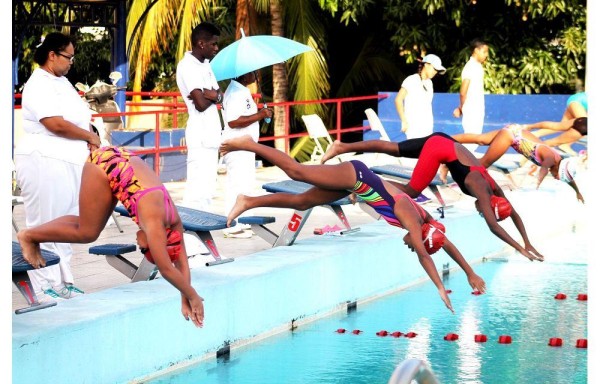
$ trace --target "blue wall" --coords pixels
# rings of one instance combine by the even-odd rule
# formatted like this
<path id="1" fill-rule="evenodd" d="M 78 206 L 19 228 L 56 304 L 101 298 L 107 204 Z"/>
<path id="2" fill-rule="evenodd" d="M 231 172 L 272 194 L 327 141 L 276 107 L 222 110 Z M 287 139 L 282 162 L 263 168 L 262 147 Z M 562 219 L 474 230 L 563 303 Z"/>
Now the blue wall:
<path id="1" fill-rule="evenodd" d="M 181 181 L 186 179 L 187 166 L 186 162 L 187 156 L 185 152 L 172 152 L 160 155 L 160 178 L 162 182 Z M 135 149 L 154 148 L 155 142 L 155 130 L 146 130 L 144 131 L 114 131 L 111 133 L 112 145 L 133 147 Z M 174 129 L 160 132 L 160 147 L 176 147 L 182 145 L 182 141 L 185 136 L 185 129 Z M 155 160 L 154 155 L 142 156 L 148 165 L 154 169 Z"/>
<path id="2" fill-rule="evenodd" d="M 509 123 L 531 123 L 548 120 L 553 121 L 560 121 L 566 106 L 566 100 L 570 95 L 495 95 L 485 95 L 486 113 L 484 123 L 484 132 L 499 129 Z M 451 113 L 459 104 L 459 95 L 455 93 L 434 93 L 433 101 L 434 127 L 434 132 L 444 132 L 450 135 L 462 133 L 461 118 L 454 118 Z M 396 92 L 379 92 L 380 95 L 388 95 L 388 97 L 379 100 L 377 113 L 392 141 L 402 141 L 406 139 L 405 134 L 401 132 L 401 123 L 395 105 Z M 379 138 L 376 133 L 368 131 L 363 135 L 365 140 Z M 367 120 L 364 125 L 368 125 Z"/>

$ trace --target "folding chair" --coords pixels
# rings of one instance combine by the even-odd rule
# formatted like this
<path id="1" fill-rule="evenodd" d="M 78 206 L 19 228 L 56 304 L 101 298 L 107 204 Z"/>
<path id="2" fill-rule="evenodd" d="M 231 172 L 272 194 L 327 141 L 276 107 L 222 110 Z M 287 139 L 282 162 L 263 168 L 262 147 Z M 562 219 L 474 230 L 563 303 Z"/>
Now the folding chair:
<path id="1" fill-rule="evenodd" d="M 380 133 L 380 140 L 382 140 L 390 142 L 391 140 L 379 118 L 376 112 L 371 108 L 365 109 L 365 111 L 371 130 Z M 402 164 L 401 159 L 399 158 L 388 155 L 386 154 L 376 153 L 374 162 L 397 162 L 398 164 Z"/>
<path id="2" fill-rule="evenodd" d="M 306 126 L 310 138 L 314 140 L 315 146 L 311 155 L 311 162 L 315 163 L 319 163 L 326 151 L 333 142 L 321 118 L 315 114 L 303 115 L 302 118 Z M 323 139 L 325 142 L 326 147 L 323 147 Z"/>

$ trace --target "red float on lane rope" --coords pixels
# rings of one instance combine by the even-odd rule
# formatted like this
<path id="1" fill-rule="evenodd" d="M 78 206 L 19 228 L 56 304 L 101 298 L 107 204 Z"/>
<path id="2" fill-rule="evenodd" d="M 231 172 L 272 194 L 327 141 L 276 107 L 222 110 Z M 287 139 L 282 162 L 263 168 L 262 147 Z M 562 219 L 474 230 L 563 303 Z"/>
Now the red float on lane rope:
<path id="1" fill-rule="evenodd" d="M 483 343 L 483 342 L 487 342 L 487 336 L 483 334 L 478 334 L 474 336 L 475 343 L 476 342 Z"/>
<path id="2" fill-rule="evenodd" d="M 481 291 L 475 290 L 470 293 L 473 295 L 481 295 L 482 293 Z"/>
<path id="3" fill-rule="evenodd" d="M 379 336 L 383 337 L 388 335 L 388 332 L 386 330 L 382 330 L 378 332 L 377 331 L 376 335 Z"/>
<path id="4" fill-rule="evenodd" d="M 413 338 L 417 336 L 417 334 L 413 332 L 409 332 L 404 335 L 404 336 L 408 338 Z"/>
<path id="5" fill-rule="evenodd" d="M 550 338 L 548 344 L 549 346 L 558 347 L 562 346 L 563 342 L 564 341 L 560 338 Z"/>
<path id="6" fill-rule="evenodd" d="M 403 334 L 403 333 L 399 331 L 395 331 L 395 332 L 390 333 L 390 336 L 397 338 L 402 336 Z"/>
<path id="7" fill-rule="evenodd" d="M 459 339 L 459 335 L 458 335 L 454 333 L 448 333 L 445 337 L 444 335 L 444 340 L 450 341 L 454 341 Z"/>
<path id="8" fill-rule="evenodd" d="M 563 300 L 567 298 L 567 297 L 568 296 L 563 293 L 557 293 L 554 298 L 557 300 Z"/>
<path id="9" fill-rule="evenodd" d="M 498 343 L 503 344 L 511 344 L 512 342 L 512 337 L 508 335 L 500 335 L 499 338 Z"/>
<path id="10" fill-rule="evenodd" d="M 362 331 L 357 329 L 356 329 L 351 332 L 356 335 L 357 335 L 361 333 L 362 333 Z"/>
<path id="11" fill-rule="evenodd" d="M 346 331 L 345 329 L 341 328 L 339 329 L 338 330 L 337 328 L 336 333 L 345 333 Z"/>
<path id="12" fill-rule="evenodd" d="M 586 348 L 588 347 L 588 343 L 587 339 L 577 339 L 576 343 L 576 347 L 579 348 Z"/>
<path id="13" fill-rule="evenodd" d="M 447 288 L 445 292 L 448 294 L 451 294 L 452 292 L 452 290 L 448 289 Z"/>
<path id="14" fill-rule="evenodd" d="M 587 301 L 588 299 L 588 295 L 586 294 L 578 294 L 577 299 L 577 300 L 582 301 Z"/>

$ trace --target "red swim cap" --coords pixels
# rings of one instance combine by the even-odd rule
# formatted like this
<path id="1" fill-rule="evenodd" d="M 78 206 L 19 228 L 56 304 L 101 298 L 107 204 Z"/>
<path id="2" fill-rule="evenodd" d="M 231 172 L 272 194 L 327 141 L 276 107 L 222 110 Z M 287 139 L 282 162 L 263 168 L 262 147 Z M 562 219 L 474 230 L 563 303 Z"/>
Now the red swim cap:
<path id="1" fill-rule="evenodd" d="M 182 238 L 180 232 L 175 230 L 166 229 L 167 237 L 167 251 L 172 263 L 178 260 L 181 249 L 181 242 Z M 150 263 L 155 264 L 154 260 L 149 248 L 142 248 L 140 249 L 146 258 Z"/>
<path id="2" fill-rule="evenodd" d="M 493 211 L 497 221 L 501 221 L 507 218 L 511 214 L 512 210 L 511 204 L 509 203 L 507 199 L 493 195 L 490 200 L 491 202 L 491 207 Z"/>
<path id="3" fill-rule="evenodd" d="M 445 229 L 444 225 L 434 220 L 428 223 L 424 223 L 422 226 L 422 235 L 423 243 L 427 252 L 431 255 L 438 251 L 443 245 L 445 241 L 445 234 L 444 236 Z"/>

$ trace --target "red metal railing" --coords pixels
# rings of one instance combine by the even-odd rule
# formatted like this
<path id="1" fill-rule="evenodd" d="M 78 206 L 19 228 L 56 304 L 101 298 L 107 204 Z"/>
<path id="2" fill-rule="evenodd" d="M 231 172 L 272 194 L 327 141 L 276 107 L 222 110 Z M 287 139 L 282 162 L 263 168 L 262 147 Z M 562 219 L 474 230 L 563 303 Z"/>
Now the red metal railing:
<path id="1" fill-rule="evenodd" d="M 168 114 L 172 116 L 173 128 L 178 128 L 177 113 L 188 113 L 184 102 L 179 102 L 180 92 L 133 92 L 125 91 L 127 97 L 139 96 L 144 97 L 164 97 L 163 102 L 159 103 L 146 101 L 137 102 L 129 101 L 125 102 L 127 107 L 156 107 L 157 110 L 94 114 L 93 117 L 120 117 L 146 115 L 154 115 L 154 136 L 155 140 L 154 147 L 145 149 L 136 149 L 134 152 L 140 155 L 147 155 L 154 154 L 154 165 L 156 174 L 160 174 L 160 155 L 166 153 L 187 150 L 186 146 L 160 147 L 161 115 Z M 296 101 L 277 103 L 267 103 L 268 107 L 279 106 L 284 107 L 285 113 L 284 135 L 260 137 L 258 141 L 273 141 L 279 139 L 285 139 L 285 152 L 289 153 L 290 139 L 307 136 L 307 132 L 290 134 L 290 108 L 296 105 L 321 104 L 335 104 L 336 112 L 336 120 L 335 129 L 327 131 L 331 134 L 335 134 L 336 139 L 341 139 L 342 133 L 366 130 L 364 126 L 342 128 L 342 103 L 370 100 L 376 100 L 388 97 L 387 94 L 376 95 L 303 101 Z M 15 99 L 20 98 L 21 94 L 15 94 Z M 16 105 L 14 109 L 19 109 L 21 105 Z"/>

